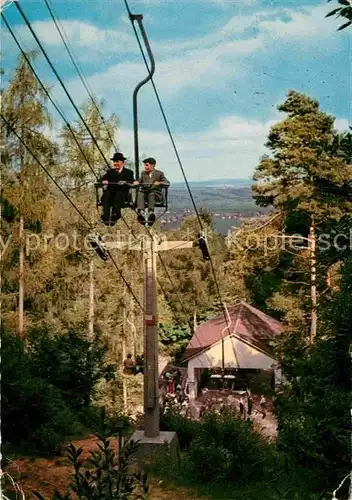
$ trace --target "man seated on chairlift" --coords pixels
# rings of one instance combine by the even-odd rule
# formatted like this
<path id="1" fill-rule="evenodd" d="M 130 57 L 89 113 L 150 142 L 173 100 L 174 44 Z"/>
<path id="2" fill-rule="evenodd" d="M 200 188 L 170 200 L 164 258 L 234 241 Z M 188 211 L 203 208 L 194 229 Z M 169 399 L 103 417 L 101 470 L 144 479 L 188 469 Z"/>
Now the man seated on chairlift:
<path id="1" fill-rule="evenodd" d="M 146 158 L 143 162 L 145 169 L 141 174 L 139 179 L 134 184 L 141 184 L 141 187 L 138 192 L 137 197 L 138 220 L 141 224 L 145 224 L 145 208 L 146 202 L 148 207 L 148 224 L 151 225 L 155 222 L 155 215 L 154 213 L 155 203 L 162 200 L 162 186 L 169 186 L 170 182 L 166 178 L 162 171 L 155 169 L 156 161 L 154 158 Z"/>
<path id="2" fill-rule="evenodd" d="M 112 161 L 112 166 L 106 174 L 101 179 L 102 184 L 106 187 L 103 192 L 102 201 L 103 209 L 103 213 L 101 217 L 105 225 L 114 225 L 121 217 L 121 209 L 128 200 L 130 195 L 129 192 L 129 187 L 126 183 L 132 184 L 134 181 L 134 174 L 132 170 L 125 168 L 125 161 L 126 159 L 122 153 L 116 152 L 111 159 Z"/>

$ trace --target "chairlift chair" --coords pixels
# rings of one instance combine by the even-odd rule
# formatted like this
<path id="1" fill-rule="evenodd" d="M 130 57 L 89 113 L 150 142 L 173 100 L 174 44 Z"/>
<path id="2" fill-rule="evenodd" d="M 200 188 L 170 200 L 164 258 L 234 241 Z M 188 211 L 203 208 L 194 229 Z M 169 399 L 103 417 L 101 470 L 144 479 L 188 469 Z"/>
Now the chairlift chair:
<path id="1" fill-rule="evenodd" d="M 97 208 L 101 207 L 103 205 L 102 200 L 103 195 L 106 190 L 107 190 L 108 186 L 112 186 L 113 185 L 118 186 L 122 188 L 126 186 L 126 183 L 120 182 L 109 182 L 108 184 L 104 184 L 101 182 L 96 182 L 95 184 L 96 198 L 96 204 Z M 122 208 L 130 208 L 134 209 L 135 208 L 135 204 L 131 192 L 129 192 L 128 197 L 124 202 L 122 205 Z M 132 184 L 128 184 L 129 189 L 136 186 Z"/>
<path id="2" fill-rule="evenodd" d="M 93 234 L 88 236 L 88 242 L 93 249 L 95 250 L 100 258 L 105 261 L 108 259 L 108 254 L 102 240 L 100 236 L 95 234 Z"/>
<path id="3" fill-rule="evenodd" d="M 164 213 L 168 212 L 168 185 L 161 185 L 157 187 L 160 189 L 159 195 L 156 199 L 154 204 L 155 208 L 162 208 L 164 209 L 161 213 L 155 220 L 160 219 Z M 148 207 L 148 200 L 146 195 L 145 200 L 145 207 L 146 215 L 145 220 L 146 220 L 145 224 L 148 225 L 148 218 L 149 214 Z M 133 186 L 142 190 L 147 189 L 153 187 L 149 184 L 141 184 Z M 137 195 L 136 200 L 137 202 Z"/>

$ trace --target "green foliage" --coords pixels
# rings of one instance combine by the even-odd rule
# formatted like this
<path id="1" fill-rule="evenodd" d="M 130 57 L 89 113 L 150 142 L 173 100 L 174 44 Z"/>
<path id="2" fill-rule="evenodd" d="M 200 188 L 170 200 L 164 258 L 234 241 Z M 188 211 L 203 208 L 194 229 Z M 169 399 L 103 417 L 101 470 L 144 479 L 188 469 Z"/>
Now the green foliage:
<path id="1" fill-rule="evenodd" d="M 342 30 L 348 27 L 352 24 L 352 4 L 350 0 L 337 0 L 341 7 L 336 8 L 329 12 L 326 16 L 327 17 L 333 16 L 334 15 L 337 17 L 342 17 L 348 20 L 348 21 L 341 25 L 338 29 L 338 31 Z M 329 3 L 332 0 L 328 0 Z"/>
<path id="2" fill-rule="evenodd" d="M 3 376 L 2 389 L 3 409 L 2 413 L 3 437 L 5 443 L 11 443 L 16 446 L 27 444 L 29 448 L 50 453 L 54 453 L 60 450 L 60 446 L 67 438 L 82 430 L 79 422 L 83 422 L 88 426 L 93 423 L 84 417 L 84 410 L 88 407 L 96 383 L 103 377 L 111 377 L 113 368 L 109 365 L 103 366 L 106 353 L 106 346 L 89 342 L 80 334 L 71 332 L 61 336 L 52 336 L 48 330 L 36 330 L 31 332 L 29 349 L 25 351 L 23 341 L 4 330 L 2 337 L 2 372 Z"/>
<path id="3" fill-rule="evenodd" d="M 75 415 L 69 408 L 60 391 L 44 379 L 36 375 L 36 366 L 33 366 L 31 358 L 24 350 L 22 341 L 3 330 L 2 335 L 2 431 L 3 443 L 17 446 L 25 444 L 31 449 L 51 454 L 59 451 L 62 442 L 78 430 L 78 423 Z"/>
<path id="4" fill-rule="evenodd" d="M 258 479 L 262 477 L 266 469 L 271 467 L 270 446 L 257 434 L 253 431 L 251 422 L 236 419 L 230 409 L 225 408 L 221 414 L 211 413 L 205 415 L 197 435 L 189 447 L 189 453 L 190 461 L 193 465 L 194 471 L 198 478 L 203 481 L 219 481 L 224 480 L 234 482 L 245 481 L 254 476 Z"/>
<path id="5" fill-rule="evenodd" d="M 110 413 L 103 407 L 90 406 L 79 412 L 80 421 L 95 434 L 110 436 L 127 436 L 131 430 L 132 426 L 132 423 L 129 417 L 119 412 Z"/>
<path id="6" fill-rule="evenodd" d="M 175 324 L 160 324 L 159 327 L 159 340 L 167 349 L 169 354 L 174 357 L 176 362 L 181 360 L 183 354 L 185 349 L 189 342 L 192 335 L 190 329 L 189 325 Z"/>
<path id="7" fill-rule="evenodd" d="M 104 363 L 108 346 L 97 337 L 94 341 L 88 341 L 84 332 L 74 332 L 70 331 L 60 336 L 55 336 L 46 328 L 32 330 L 29 335 L 31 357 L 33 365 L 37 367 L 37 375 L 47 380 L 62 393 L 67 403 L 74 410 L 78 412 L 89 405 L 94 386 L 101 378 L 112 379 L 115 373 L 113 365 Z"/>
<path id="8" fill-rule="evenodd" d="M 181 450 L 187 449 L 197 434 L 201 425 L 201 423 L 197 421 L 189 419 L 182 415 L 181 416 L 180 410 L 175 407 L 171 406 L 168 410 L 166 410 L 160 414 L 160 429 L 167 431 L 173 431 L 177 433 L 178 440 Z"/>
<path id="9" fill-rule="evenodd" d="M 181 343 L 182 344 L 189 341 L 191 334 L 189 327 L 186 325 L 180 325 L 176 324 L 167 325 L 163 324 L 159 326 L 159 338 L 161 342 L 165 345 L 177 343 Z"/>
<path id="10" fill-rule="evenodd" d="M 77 449 L 71 444 L 68 449 L 67 455 L 73 467 L 74 473 L 74 480 L 71 484 L 67 493 L 63 495 L 56 491 L 51 500 L 70 500 L 77 497 L 81 499 L 94 500 L 142 500 L 147 498 L 149 487 L 147 481 L 147 474 L 139 472 L 131 473 L 129 469 L 139 445 L 135 442 L 129 441 L 120 452 L 118 458 L 115 454 L 110 441 L 106 436 L 99 436 L 98 449 L 100 450 L 91 452 L 91 456 L 88 465 L 83 468 L 83 462 L 80 457 L 82 453 L 82 448 Z M 34 492 L 37 499 L 44 500 L 40 493 Z"/>
<path id="11" fill-rule="evenodd" d="M 204 222 L 206 226 L 213 230 L 214 229 L 213 225 L 212 216 L 211 212 L 204 207 L 199 207 L 198 211 L 200 219 Z"/>
<path id="12" fill-rule="evenodd" d="M 49 127 L 52 121 L 46 108 L 46 96 L 23 56 L 21 56 L 17 67 L 9 84 L 2 97 L 2 114 L 16 131 L 29 148 L 36 152 L 38 158 L 51 168 L 55 162 L 58 151 L 57 145 L 44 134 L 44 127 Z M 43 220 L 46 216 L 50 206 L 50 198 L 51 188 L 49 179 L 41 174 L 41 168 L 12 132 L 7 130 L 2 121 L 1 129 L 2 137 L 4 137 L 5 165 L 4 171 L 6 180 L 3 195 L 14 211 L 24 216 L 26 222 L 31 223 Z M 37 54 L 31 53 L 28 58 L 34 59 Z"/>
<path id="13" fill-rule="evenodd" d="M 351 366 L 349 352 L 352 334 L 351 328 L 352 314 L 352 258 L 348 257 L 341 268 L 341 276 L 339 292 L 323 302 L 317 341 L 310 346 L 297 332 L 287 333 L 278 351 L 287 381 L 277 399 L 277 412 L 279 427 L 278 444 L 297 461 L 307 467 L 317 467 L 333 472 L 347 470 L 350 453 L 350 406 Z"/>
<path id="14" fill-rule="evenodd" d="M 317 467 L 332 471 L 347 467 L 349 454 L 349 432 L 345 425 L 349 420 L 350 397 L 348 389 L 337 382 L 337 377 L 340 370 L 338 365 L 340 361 L 338 354 L 339 342 L 337 338 L 319 340 L 313 345 L 305 346 L 300 339 L 293 335 L 288 337 L 283 348 L 282 366 L 287 379 L 282 392 L 277 399 L 277 413 L 279 428 L 278 444 L 283 447 L 286 453 L 291 454 L 299 462 L 308 467 Z"/>
<path id="15" fill-rule="evenodd" d="M 349 249 L 349 255 L 346 256 L 343 266 L 341 269 L 341 280 L 339 293 L 335 298 L 328 309 L 330 321 L 337 330 L 340 335 L 344 333 L 349 340 L 352 336 L 351 324 L 352 326 L 352 249 Z"/>
<path id="16" fill-rule="evenodd" d="M 178 284 L 176 289 L 167 282 L 163 284 L 168 297 L 168 302 L 176 312 L 180 323 L 191 324 L 195 313 L 199 315 L 211 308 L 218 299 L 218 292 L 209 261 L 203 261 L 200 249 L 183 250 L 179 252 L 167 252 L 164 259 L 173 282 Z M 223 264 L 227 256 L 227 250 L 224 238 L 215 232 L 207 222 L 210 218 L 204 209 L 201 214 L 203 221 L 204 232 L 207 240 L 207 246 L 213 262 L 214 267 L 217 271 L 217 279 L 222 295 L 225 296 L 224 275 Z M 188 239 L 195 242 L 200 232 L 199 227 L 199 222 L 196 216 L 189 216 L 181 222 L 180 230 L 166 234 L 171 240 L 176 239 L 183 240 Z M 180 306 L 180 295 L 182 299 L 183 307 Z"/>
<path id="17" fill-rule="evenodd" d="M 208 413 L 202 421 L 193 421 L 181 415 L 178 410 L 173 407 L 161 416 L 162 429 L 177 431 L 181 452 L 176 460 L 174 450 L 166 447 L 147 469 L 154 474 L 167 481 L 196 489 L 199 498 L 203 497 L 216 499 L 235 498 L 241 500 L 256 500 L 260 498 L 266 500 L 319 500 L 331 498 L 331 494 L 327 496 L 328 484 L 326 480 L 317 470 L 313 471 L 297 466 L 290 455 L 278 451 L 275 443 L 269 443 L 253 430 L 252 422 L 236 419 L 231 410 L 225 408 L 221 414 Z"/>
<path id="18" fill-rule="evenodd" d="M 280 267 L 268 271 L 266 268 L 258 268 L 254 270 L 254 273 L 247 275 L 245 279 L 246 284 L 251 296 L 251 302 L 262 311 L 275 317 L 282 318 L 278 311 L 272 310 L 269 305 L 268 299 L 273 296 L 275 292 L 279 291 L 281 287 L 284 274 L 284 267 Z"/>
<path id="19" fill-rule="evenodd" d="M 253 187 L 255 200 L 261 206 L 271 205 L 287 212 L 291 211 L 313 213 L 317 222 L 328 217 L 335 219 L 341 218 L 345 211 L 351 210 L 352 204 L 346 199 L 336 206 L 331 203 L 335 195 L 328 190 L 321 190 L 321 183 L 329 183 L 338 188 L 350 180 L 351 175 L 344 160 L 337 155 L 335 141 L 337 133 L 333 128 L 333 118 L 319 110 L 319 105 L 317 101 L 295 91 L 290 91 L 284 103 L 278 106 L 279 111 L 287 113 L 287 118 L 271 128 L 266 146 L 272 151 L 272 157 L 264 156 L 255 171 L 254 180 L 259 181 Z"/>
<path id="20" fill-rule="evenodd" d="M 220 414 L 211 412 L 205 415 L 202 421 L 193 421 L 183 416 L 175 409 L 169 409 L 162 415 L 161 425 L 164 430 L 176 431 L 178 436 L 181 449 L 187 450 L 187 459 L 188 465 L 199 481 L 215 482 L 224 480 L 234 483 L 248 479 L 254 475 L 257 479 L 261 477 L 266 468 L 270 468 L 272 457 L 272 449 L 261 436 L 255 433 L 252 427 L 252 422 L 238 419 L 229 408 L 225 407 Z"/>

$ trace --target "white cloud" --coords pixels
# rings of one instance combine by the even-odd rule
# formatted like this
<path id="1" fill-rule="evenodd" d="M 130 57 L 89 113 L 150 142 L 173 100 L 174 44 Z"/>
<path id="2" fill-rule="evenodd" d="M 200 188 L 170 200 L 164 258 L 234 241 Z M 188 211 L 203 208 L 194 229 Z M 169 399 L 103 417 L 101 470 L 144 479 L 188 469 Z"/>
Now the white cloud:
<path id="1" fill-rule="evenodd" d="M 102 53 L 115 53 L 119 52 L 124 53 L 137 53 L 138 49 L 134 36 L 126 32 L 116 25 L 116 30 L 110 29 L 103 29 L 91 23 L 77 20 L 67 20 L 61 22 L 63 30 L 74 50 L 84 50 L 91 49 L 89 55 Z M 32 23 L 32 27 L 40 41 L 49 46 L 62 48 L 63 43 L 59 33 L 52 21 L 37 21 Z M 20 38 L 26 41 L 33 39 L 25 26 L 20 26 L 16 31 Z"/>
<path id="2" fill-rule="evenodd" d="M 251 178 L 256 167 L 262 154 L 268 153 L 265 145 L 270 128 L 282 118 L 273 112 L 274 118 L 266 120 L 247 119 L 241 116 L 231 115 L 219 117 L 214 126 L 204 131 L 180 134 L 174 134 L 174 139 L 188 180 L 208 180 L 218 178 Z M 140 129 L 139 140 L 140 156 L 152 156 L 157 159 L 158 167 L 164 170 L 169 179 L 174 182 L 184 180 L 167 132 Z M 124 154 L 133 160 L 133 133 L 131 129 L 122 128 L 119 133 L 119 145 Z M 348 130 L 348 119 L 340 118 L 335 121 L 335 128 L 342 131 Z"/>
<path id="3" fill-rule="evenodd" d="M 247 178 L 252 175 L 261 155 L 266 151 L 264 145 L 269 129 L 276 122 L 272 120 L 267 121 L 249 120 L 239 116 L 225 116 L 220 118 L 213 127 L 205 131 L 174 135 L 175 142 L 183 164 L 188 180 L 223 178 Z M 139 144 L 141 154 L 154 156 L 157 160 L 158 166 L 164 170 L 171 181 L 182 181 L 182 174 L 179 168 L 168 134 L 145 129 L 141 129 L 139 135 Z M 121 129 L 119 136 L 121 150 L 132 158 L 133 146 L 133 134 L 131 130 Z"/>
<path id="4" fill-rule="evenodd" d="M 248 29 L 255 28 L 269 40 L 279 38 L 308 38 L 334 36 L 333 30 L 322 29 L 322 23 L 329 22 L 325 17 L 327 10 L 326 5 L 314 7 L 301 7 L 297 10 L 278 8 L 258 11 L 252 14 L 243 14 L 230 17 L 221 29 L 211 30 L 205 35 L 186 39 L 153 41 L 154 35 L 150 36 L 153 49 L 160 57 L 190 50 L 205 49 L 226 43 L 226 41 L 249 43 L 252 39 L 242 40 L 238 37 Z M 139 54 L 139 50 L 127 16 L 122 16 L 114 29 L 103 29 L 89 22 L 74 20 L 66 20 L 61 23 L 68 38 L 74 48 L 85 50 L 90 49 L 89 57 L 101 54 L 127 54 L 134 53 Z M 61 38 L 52 21 L 38 21 L 31 24 L 34 30 L 45 44 L 52 46 L 62 46 Z M 24 39 L 28 38 L 28 30 L 24 27 L 19 27 L 17 33 Z M 147 13 L 144 20 L 150 24 L 155 22 L 155 18 Z M 257 0 L 247 0 L 247 3 L 253 3 Z"/>
<path id="5" fill-rule="evenodd" d="M 326 13 L 326 6 L 303 7 L 296 10 L 274 8 L 248 15 L 231 16 L 221 29 L 211 31 L 203 36 L 186 39 L 154 42 L 151 35 L 151 42 L 157 63 L 155 81 L 164 97 L 174 95 L 181 90 L 196 88 L 203 89 L 216 86 L 218 90 L 229 81 L 245 77 L 252 68 L 247 64 L 246 57 L 259 51 L 269 52 L 272 43 L 278 38 L 296 39 L 298 43 L 313 39 L 317 40 L 329 36 L 336 36 L 331 29 L 321 29 L 322 20 Z M 139 80 L 145 76 L 145 68 L 133 35 L 127 32 L 126 23 L 130 21 L 122 16 L 119 29 L 101 29 L 91 23 L 76 21 L 64 21 L 63 26 L 74 49 L 80 49 L 78 60 L 82 63 L 82 58 L 91 62 L 97 59 L 108 63 L 113 54 L 119 55 L 106 71 L 89 75 L 88 80 L 96 92 L 102 95 L 110 94 L 118 88 L 120 95 L 131 91 Z M 51 22 L 34 22 L 33 27 L 46 44 L 56 46 L 62 43 Z M 68 86 L 73 89 L 79 97 L 81 90 L 81 83 L 72 81 Z M 136 63 L 129 55 L 129 61 L 124 60 L 124 55 L 134 53 L 137 57 Z M 257 34 L 246 35 L 245 30 L 256 28 Z"/>
<path id="6" fill-rule="evenodd" d="M 259 22 L 259 28 L 268 34 L 271 39 L 281 38 L 292 39 L 292 38 L 304 40 L 307 39 L 319 39 L 332 37 L 336 37 L 334 30 L 329 27 L 329 22 L 325 17 L 328 11 L 326 5 L 303 7 L 299 10 L 287 9 L 283 9 L 282 12 L 285 16 L 286 20 L 279 19 L 267 20 L 263 20 Z"/>
<path id="7" fill-rule="evenodd" d="M 335 129 L 341 132 L 346 132 L 350 131 L 348 127 L 352 126 L 347 119 L 341 118 L 337 118 L 336 120 L 335 118 L 334 127 Z"/>
<path id="8" fill-rule="evenodd" d="M 218 90 L 231 78 L 242 78 L 248 70 L 241 60 L 241 56 L 252 53 L 260 49 L 263 40 L 259 38 L 248 40 L 240 40 L 232 42 L 225 42 L 210 49 L 196 49 L 174 57 L 157 60 L 157 68 L 154 78 L 157 87 L 164 98 L 186 89 L 203 89 L 216 86 Z M 146 69 L 143 61 L 136 62 L 123 62 L 110 66 L 106 71 L 93 74 L 87 78 L 89 84 L 97 94 L 106 96 L 118 93 L 121 101 L 127 93 L 130 96 L 132 90 L 140 80 L 146 76 Z M 75 98 L 81 99 L 81 82 L 76 78 L 66 84 Z M 58 96 L 63 93 L 59 90 Z"/>

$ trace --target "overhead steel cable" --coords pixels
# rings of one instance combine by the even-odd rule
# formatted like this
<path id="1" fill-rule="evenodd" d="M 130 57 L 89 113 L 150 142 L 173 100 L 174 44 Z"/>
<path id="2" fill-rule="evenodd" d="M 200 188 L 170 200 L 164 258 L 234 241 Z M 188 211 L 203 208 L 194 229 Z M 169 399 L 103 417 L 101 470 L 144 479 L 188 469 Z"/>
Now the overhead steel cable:
<path id="1" fill-rule="evenodd" d="M 99 114 L 99 116 L 106 130 L 109 139 L 112 145 L 117 152 L 118 148 L 111 134 L 107 124 L 102 114 L 101 110 L 93 96 L 93 94 L 83 73 L 81 69 L 76 61 L 69 41 L 62 24 L 57 18 L 57 15 L 55 15 L 53 8 L 48 0 L 44 0 L 53 21 L 64 45 L 74 66 L 79 77 L 83 85 L 95 108 Z"/>
<path id="2" fill-rule="evenodd" d="M 18 2 L 14 2 L 16 6 L 27 26 L 37 43 L 40 49 L 49 65 L 59 82 L 64 91 L 81 120 L 89 134 L 94 144 L 97 148 L 105 163 L 110 168 L 109 163 L 99 145 L 96 139 L 93 135 L 90 129 L 81 113 L 74 102 L 65 85 L 52 63 L 43 46 L 41 42 L 38 38 L 31 25 L 29 21 Z"/>
<path id="3" fill-rule="evenodd" d="M 41 162 L 33 152 L 30 147 L 26 144 L 16 131 L 16 130 L 6 119 L 1 113 L 0 115 L 1 119 L 3 120 L 6 125 L 14 134 L 35 160 L 45 172 L 56 186 L 82 218 L 90 228 L 93 228 L 92 224 L 88 220 L 80 210 L 61 187 L 47 169 Z"/>
<path id="4" fill-rule="evenodd" d="M 198 222 L 201 232 L 204 232 L 204 228 L 202 220 L 199 213 L 190 187 L 177 149 L 163 106 L 154 82 L 153 77 L 150 71 L 147 60 L 145 55 L 135 26 L 133 20 L 133 16 L 129 7 L 128 0 L 123 0 L 130 19 L 134 33 L 142 55 L 146 68 L 148 72 L 161 113 L 163 117 L 168 134 L 171 142 L 180 168 L 189 194 Z M 214 265 L 210 254 L 209 252 L 210 263 L 217 294 L 222 307 L 223 314 L 228 330 L 230 327 L 228 317 L 220 291 L 220 289 L 217 278 Z M 239 367 L 239 365 L 236 351 L 235 353 L 236 361 Z"/>
<path id="5" fill-rule="evenodd" d="M 3 13 L 1 15 L 9 31 L 26 62 L 37 80 L 43 91 L 46 95 L 56 110 L 63 120 L 72 136 L 83 157 L 89 168 L 93 174 L 97 179 L 99 178 L 94 170 L 91 165 L 84 151 L 73 130 L 71 126 L 59 105 L 54 101 L 49 92 L 41 80 L 30 60 L 12 29 L 6 19 Z"/>
<path id="6" fill-rule="evenodd" d="M 6 119 L 1 113 L 0 116 L 5 124 L 12 132 L 31 155 L 52 181 L 73 207 L 86 223 L 90 229 L 95 230 L 93 226 L 84 215 L 67 194 L 61 187 L 47 169 L 38 158 L 32 150 L 23 140 L 16 130 Z M 109 251 L 106 252 L 109 256 L 120 276 L 126 285 L 130 293 L 141 309 L 144 313 L 144 308 L 141 304 L 139 300 L 134 293 L 130 285 L 123 275 L 123 274 L 116 262 Z"/>

